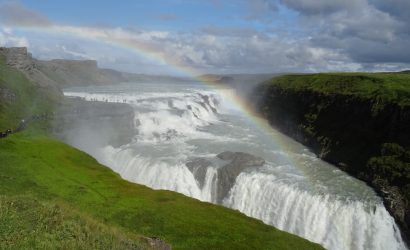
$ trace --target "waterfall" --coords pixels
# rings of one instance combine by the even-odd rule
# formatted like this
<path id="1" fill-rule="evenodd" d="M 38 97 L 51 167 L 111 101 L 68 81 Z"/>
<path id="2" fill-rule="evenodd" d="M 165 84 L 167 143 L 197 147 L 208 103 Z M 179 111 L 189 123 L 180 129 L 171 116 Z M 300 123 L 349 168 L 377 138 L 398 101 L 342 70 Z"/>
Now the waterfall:
<path id="1" fill-rule="evenodd" d="M 263 157 L 266 161 L 265 166 L 257 168 L 248 168 L 238 175 L 221 205 L 238 210 L 249 216 L 259 219 L 268 224 L 318 243 L 329 249 L 376 249 L 406 249 L 400 235 L 399 230 L 393 219 L 385 209 L 381 200 L 369 187 L 308 153 L 307 149 L 288 138 L 283 138 L 281 143 L 292 146 L 286 151 L 278 146 L 265 134 L 254 129 L 248 122 L 248 118 L 225 102 L 223 96 L 211 90 L 202 88 L 198 85 L 178 85 L 172 86 L 165 84 L 134 84 L 115 88 L 85 89 L 65 91 L 66 95 L 107 102 L 124 102 L 132 105 L 135 111 L 134 124 L 136 133 L 132 137 L 132 142 L 118 147 L 110 145 L 95 145 L 95 149 L 81 148 L 121 175 L 124 179 L 156 189 L 172 190 L 200 200 L 215 203 L 220 181 L 218 177 L 218 169 L 224 166 L 225 162 L 215 157 L 218 153 L 226 150 L 247 152 Z M 203 180 L 199 180 L 186 165 L 189 159 L 204 158 L 209 164 L 203 173 Z M 289 162 L 289 158 L 299 159 Z"/>
<path id="2" fill-rule="evenodd" d="M 249 216 L 261 219 L 267 224 L 273 225 L 278 228 L 301 236 L 312 241 L 321 243 L 325 247 L 329 249 L 404 249 L 400 234 L 394 221 L 381 203 L 371 204 L 365 204 L 361 201 L 347 200 L 339 200 L 327 194 L 313 195 L 306 191 L 301 190 L 289 183 L 285 183 L 271 175 L 256 172 L 240 174 L 228 197 L 224 201 L 224 205 L 238 210 Z"/>

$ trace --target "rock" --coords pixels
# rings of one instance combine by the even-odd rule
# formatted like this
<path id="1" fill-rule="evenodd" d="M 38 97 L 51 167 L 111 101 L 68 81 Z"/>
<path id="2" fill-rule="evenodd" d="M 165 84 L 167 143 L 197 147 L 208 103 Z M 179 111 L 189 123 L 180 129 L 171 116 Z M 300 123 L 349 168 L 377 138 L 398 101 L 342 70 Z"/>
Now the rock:
<path id="1" fill-rule="evenodd" d="M 225 151 L 225 152 L 218 154 L 217 157 L 222 160 L 229 160 L 233 163 L 237 165 L 250 166 L 262 166 L 265 162 L 264 158 L 259 157 L 246 153 L 241 152 L 237 152 Z"/>
<path id="2" fill-rule="evenodd" d="M 218 158 L 224 160 L 232 160 L 234 156 L 234 153 L 230 151 L 226 151 L 224 152 L 223 152 L 217 155 Z"/>
<path id="3" fill-rule="evenodd" d="M 27 48 L 23 47 L 12 47 L 10 48 L 0 47 L 0 55 L 4 56 L 6 60 L 6 64 L 11 67 L 15 68 L 20 71 L 33 83 L 37 86 L 51 90 L 53 94 L 61 96 L 62 93 L 58 87 L 58 83 L 45 74 L 39 69 L 39 65 L 38 60 L 34 59 L 30 53 L 28 53 Z"/>
<path id="4" fill-rule="evenodd" d="M 378 176 L 376 176 L 371 180 L 371 184 L 383 199 L 384 204 L 386 208 L 395 219 L 399 226 L 401 226 L 403 237 L 406 242 L 409 242 L 409 237 L 408 239 L 409 231 L 408 224 L 410 224 L 409 217 L 410 215 L 408 205 L 405 198 L 398 186 L 392 186 L 385 180 Z"/>
<path id="5" fill-rule="evenodd" d="M 186 165 L 188 168 L 193 174 L 201 189 L 203 188 L 205 180 L 207 169 L 212 163 L 209 161 L 203 158 L 196 158 L 186 163 Z"/>
<path id="6" fill-rule="evenodd" d="M 12 90 L 5 88 L 0 88 L 0 103 L 6 103 L 11 104 L 15 102 L 16 100 L 16 95 Z"/>
<path id="7" fill-rule="evenodd" d="M 209 98 L 209 96 L 205 95 L 199 94 L 201 97 L 203 101 L 204 102 L 199 104 L 204 107 L 206 110 L 208 106 L 209 107 L 210 107 L 212 111 L 212 112 L 217 113 L 217 110 L 213 107 L 212 106 L 210 103 Z"/>
<path id="8" fill-rule="evenodd" d="M 228 161 L 230 162 L 218 169 L 218 173 L 217 202 L 221 203 L 235 183 L 237 176 L 247 168 L 252 167 L 257 167 L 262 166 L 266 163 L 264 159 L 247 153 L 239 152 L 233 152 L 227 151 L 217 155 L 218 158 L 222 160 Z"/>
<path id="9" fill-rule="evenodd" d="M 147 240 L 149 245 L 155 250 L 170 250 L 172 249 L 170 245 L 169 245 L 164 241 L 162 240 L 158 237 L 146 237 L 145 239 Z"/>
<path id="10" fill-rule="evenodd" d="M 259 167 L 264 165 L 265 161 L 263 158 L 259 157 L 246 153 L 240 152 L 236 152 L 226 151 L 217 155 L 216 157 L 221 160 L 226 161 L 221 167 L 217 169 L 217 182 L 216 193 L 211 194 L 215 199 L 217 203 L 221 203 L 235 183 L 237 176 L 247 168 L 252 167 Z M 186 165 L 193 174 L 201 189 L 202 189 L 205 183 L 205 179 L 208 167 L 212 166 L 212 162 L 206 159 L 202 158 L 196 158 L 186 163 Z"/>

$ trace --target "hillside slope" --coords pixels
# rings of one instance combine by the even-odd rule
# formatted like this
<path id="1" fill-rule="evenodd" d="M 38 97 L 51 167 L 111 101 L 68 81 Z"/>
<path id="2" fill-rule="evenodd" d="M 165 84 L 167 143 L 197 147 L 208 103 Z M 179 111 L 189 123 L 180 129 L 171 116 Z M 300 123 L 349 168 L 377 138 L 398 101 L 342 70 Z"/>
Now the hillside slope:
<path id="1" fill-rule="evenodd" d="M 174 249 L 320 249 L 320 247 L 298 237 L 281 231 L 233 210 L 208 203 L 203 203 L 176 193 L 168 191 L 155 191 L 146 187 L 125 181 L 109 169 L 99 164 L 88 155 L 57 141 L 52 140 L 46 137 L 38 137 L 26 132 L 0 140 L 0 156 L 2 160 L 1 171 L 0 194 L 12 197 L 24 195 L 39 200 L 67 203 L 109 226 L 114 225 L 132 233 L 158 237 L 171 244 Z"/>
<path id="2" fill-rule="evenodd" d="M 94 249 L 168 249 L 169 244 L 174 249 L 323 249 L 318 245 L 274 228 L 230 209 L 203 202 L 169 191 L 156 191 L 143 186 L 125 181 L 107 167 L 101 165 L 92 157 L 49 136 L 51 120 L 46 119 L 38 119 L 28 123 L 25 130 L 0 139 L 0 241 L 5 249 L 35 248 L 40 249 L 69 249 L 73 248 Z M 15 129 L 22 119 L 45 113 L 52 113 L 57 105 L 61 105 L 61 97 L 49 88 L 37 83 L 28 81 L 22 73 L 6 65 L 5 58 L 0 56 L 0 115 L 0 131 L 10 128 Z"/>
<path id="3" fill-rule="evenodd" d="M 379 73 L 375 74 L 355 73 L 288 75 L 274 78 L 261 84 L 255 91 L 253 97 L 258 100 L 256 105 L 261 114 L 268 119 L 271 124 L 309 147 L 322 158 L 338 166 L 342 169 L 359 178 L 364 180 L 376 190 L 383 197 L 386 206 L 401 227 L 407 239 L 409 239 L 410 217 L 410 75 L 403 73 Z"/>
<path id="4" fill-rule="evenodd" d="M 30 196 L 6 196 L 2 195 L 0 198 L 0 231 L 1 249 L 54 249 L 58 248 L 75 249 L 152 249 L 150 245 L 150 239 L 127 232 L 117 227 L 106 225 L 77 210 L 63 201 L 55 202 L 42 202 Z"/>

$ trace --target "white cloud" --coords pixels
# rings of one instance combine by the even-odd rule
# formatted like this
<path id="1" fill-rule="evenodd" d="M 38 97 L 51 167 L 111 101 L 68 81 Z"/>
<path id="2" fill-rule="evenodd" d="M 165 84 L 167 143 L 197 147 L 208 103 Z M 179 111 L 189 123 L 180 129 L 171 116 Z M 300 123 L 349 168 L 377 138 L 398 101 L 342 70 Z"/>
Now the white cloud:
<path id="1" fill-rule="evenodd" d="M 346 70 L 359 68 L 354 62 L 350 62 L 349 57 L 330 48 L 316 46 L 308 39 L 286 39 L 268 36 L 256 33 L 251 36 L 233 36 L 211 35 L 207 32 L 179 33 L 174 33 L 159 31 L 129 30 L 117 28 L 78 27 L 72 26 L 53 26 L 54 30 L 64 33 L 71 38 L 70 43 L 80 48 L 69 48 L 67 44 L 59 42 L 56 46 L 47 46 L 48 51 L 44 49 L 44 45 L 32 46 L 35 55 L 40 54 L 42 58 L 59 56 L 64 58 L 77 59 L 84 59 L 93 58 L 99 61 L 101 65 L 108 65 L 112 67 L 116 62 L 122 65 L 127 65 L 127 71 L 133 64 L 136 69 L 148 69 L 150 64 L 152 72 L 161 73 L 169 72 L 169 70 L 159 66 L 168 64 L 180 67 L 191 68 L 204 73 L 238 72 L 249 73 L 295 71 L 305 72 L 310 71 Z M 117 47 L 125 47 L 137 53 L 125 52 Z M 158 72 L 159 68 L 166 71 Z"/>
<path id="2" fill-rule="evenodd" d="M 196 31 L 181 33 L 162 30 L 153 30 L 100 27 L 87 27 L 50 24 L 45 17 L 25 9 L 21 5 L 13 9 L 20 17 L 29 14 L 22 24 L 15 17 L 2 19 L 4 23 L 26 26 L 27 20 L 33 19 L 31 26 L 46 28 L 49 33 L 19 32 L 25 36 L 16 36 L 11 28 L 4 28 L 0 33 L 0 46 L 28 46 L 30 41 L 30 48 L 34 55 L 42 58 L 97 59 L 100 65 L 138 72 L 170 73 L 175 66 L 192 68 L 204 73 L 233 72 L 249 73 L 295 71 L 330 71 L 388 69 L 391 64 L 393 68 L 406 67 L 410 61 L 410 52 L 407 48 L 410 40 L 410 35 L 404 21 L 403 12 L 396 6 L 388 8 L 377 0 L 332 1 L 322 0 L 252 0 L 252 13 L 262 13 L 262 22 L 268 20 L 270 15 L 284 6 L 298 12 L 298 36 L 289 32 L 276 33 L 274 26 L 271 32 L 249 28 L 225 28 L 208 26 Z M 258 15 L 251 18 L 253 23 Z"/>
<path id="3" fill-rule="evenodd" d="M 26 37 L 15 35 L 14 36 L 13 32 L 11 28 L 4 28 L 0 30 L 0 46 L 7 47 L 29 47 L 29 43 Z"/>

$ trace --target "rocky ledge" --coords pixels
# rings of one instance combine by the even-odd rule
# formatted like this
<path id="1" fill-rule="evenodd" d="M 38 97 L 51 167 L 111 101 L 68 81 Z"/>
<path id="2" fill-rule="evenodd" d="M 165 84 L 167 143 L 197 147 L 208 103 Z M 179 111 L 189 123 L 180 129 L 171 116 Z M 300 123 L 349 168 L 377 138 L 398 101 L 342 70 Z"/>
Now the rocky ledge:
<path id="1" fill-rule="evenodd" d="M 223 200 L 228 194 L 231 189 L 235 183 L 236 178 L 247 168 L 264 166 L 265 162 L 263 158 L 246 153 L 242 152 L 236 152 L 226 151 L 221 153 L 216 156 L 217 160 L 222 161 L 221 166 L 217 168 L 217 184 L 216 199 L 217 203 L 221 204 Z M 201 158 L 196 158 L 186 163 L 186 165 L 193 174 L 201 188 L 203 187 L 208 167 L 214 165 L 212 161 L 207 159 Z"/>

